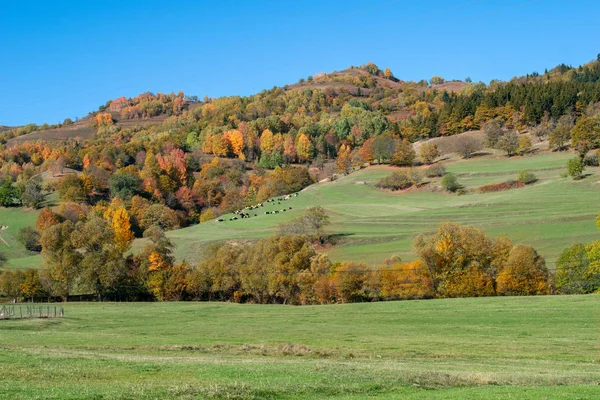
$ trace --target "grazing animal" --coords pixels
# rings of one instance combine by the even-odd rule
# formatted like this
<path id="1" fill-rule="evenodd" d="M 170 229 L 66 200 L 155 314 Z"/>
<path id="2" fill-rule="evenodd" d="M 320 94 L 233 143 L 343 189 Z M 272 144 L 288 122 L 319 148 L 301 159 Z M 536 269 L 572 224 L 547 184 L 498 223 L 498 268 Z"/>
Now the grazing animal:
<path id="1" fill-rule="evenodd" d="M 287 208 L 290 210 L 292 210 L 292 207 Z"/>
<path id="2" fill-rule="evenodd" d="M 218 219 L 217 222 L 222 222 L 225 220 L 221 219 Z"/>

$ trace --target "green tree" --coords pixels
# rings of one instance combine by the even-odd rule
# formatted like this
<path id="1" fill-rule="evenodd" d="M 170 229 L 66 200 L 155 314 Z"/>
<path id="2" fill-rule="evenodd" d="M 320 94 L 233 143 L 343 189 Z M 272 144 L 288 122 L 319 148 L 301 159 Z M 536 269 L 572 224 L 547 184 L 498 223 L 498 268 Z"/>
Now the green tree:
<path id="1" fill-rule="evenodd" d="M 324 208 L 320 206 L 315 206 L 307 209 L 302 215 L 287 223 L 281 224 L 279 228 L 281 235 L 304 235 L 313 240 L 323 243 L 326 239 L 325 227 L 330 224 L 329 216 Z"/>
<path id="2" fill-rule="evenodd" d="M 141 192 L 140 186 L 141 182 L 138 176 L 128 173 L 123 172 L 112 175 L 109 180 L 109 184 L 110 192 L 112 197 L 118 197 L 124 200 L 129 200 L 135 195 Z"/>
<path id="3" fill-rule="evenodd" d="M 36 209 L 40 208 L 45 200 L 45 196 L 42 191 L 42 182 L 40 178 L 31 178 L 25 185 L 21 195 L 21 199 L 24 206 L 29 207 Z"/>
<path id="4" fill-rule="evenodd" d="M 17 236 L 17 240 L 28 250 L 37 252 L 41 251 L 41 245 L 40 241 L 41 237 L 40 233 L 32 227 L 24 227 L 18 232 Z"/>
<path id="5" fill-rule="evenodd" d="M 379 165 L 382 162 L 389 161 L 392 157 L 395 151 L 395 147 L 396 147 L 394 139 L 388 135 L 380 135 L 374 138 L 373 145 L 373 157 L 377 159 Z"/>
<path id="6" fill-rule="evenodd" d="M 21 204 L 20 191 L 18 187 L 14 186 L 10 180 L 5 180 L 0 187 L 0 206 L 6 207 L 17 206 Z"/>
<path id="7" fill-rule="evenodd" d="M 457 178 L 454 174 L 450 173 L 446 173 L 443 177 L 440 183 L 442 187 L 446 190 L 452 192 L 456 192 L 459 188 L 460 190 L 461 186 Z"/>
<path id="8" fill-rule="evenodd" d="M 585 168 L 584 163 L 579 156 L 568 161 L 567 166 L 567 171 L 568 175 L 572 177 L 574 180 L 578 180 L 583 178 L 583 172 Z"/>
<path id="9" fill-rule="evenodd" d="M 577 244 L 564 250 L 557 261 L 556 266 L 555 282 L 558 292 L 564 294 L 580 294 L 591 293 L 600 288 L 600 271 L 595 272 L 590 268 L 591 264 L 590 262 L 588 246 L 581 244 Z"/>

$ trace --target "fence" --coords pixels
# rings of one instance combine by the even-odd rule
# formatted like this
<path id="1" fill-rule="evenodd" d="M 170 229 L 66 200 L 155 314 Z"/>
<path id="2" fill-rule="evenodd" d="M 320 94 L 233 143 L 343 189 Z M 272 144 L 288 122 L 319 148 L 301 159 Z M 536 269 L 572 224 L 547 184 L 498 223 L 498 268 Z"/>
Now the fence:
<path id="1" fill-rule="evenodd" d="M 19 305 L 15 305 L 11 306 L 0 306 L 0 320 L 13 319 L 38 318 L 64 318 L 64 308 L 53 306 L 41 306 Z"/>

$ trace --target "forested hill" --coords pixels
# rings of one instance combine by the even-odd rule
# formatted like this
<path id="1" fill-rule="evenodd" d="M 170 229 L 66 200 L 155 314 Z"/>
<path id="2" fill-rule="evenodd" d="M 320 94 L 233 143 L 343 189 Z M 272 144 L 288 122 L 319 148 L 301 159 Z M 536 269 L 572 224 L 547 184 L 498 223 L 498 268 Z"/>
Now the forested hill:
<path id="1" fill-rule="evenodd" d="M 493 81 L 489 84 L 453 81 L 447 83 L 441 76 L 417 82 L 402 81 L 388 68 L 382 69 L 372 63 L 338 72 L 318 74 L 283 87 L 275 87 L 247 97 L 198 98 L 181 93 L 159 94 L 145 93 L 133 98 L 122 97 L 108 102 L 81 120 L 49 126 L 29 125 L 0 132 L 0 140 L 4 145 L 0 160 L 0 176 L 13 192 L 3 198 L 3 205 L 40 205 L 39 196 L 22 196 L 31 178 L 47 171 L 61 178 L 64 167 L 79 172 L 53 181 L 46 189 L 59 191 L 61 206 L 76 208 L 80 214 L 86 215 L 89 207 L 106 207 L 106 203 L 125 202 L 138 235 L 147 227 L 157 223 L 166 229 L 193 224 L 268 198 L 298 190 L 332 171 L 322 167 L 335 159 L 335 171 L 345 173 L 354 166 L 374 161 L 410 166 L 415 160 L 407 150 L 407 143 L 428 138 L 451 135 L 490 126 L 499 134 L 511 132 L 509 143 L 518 142 L 514 134 L 535 133 L 538 138 L 550 137 L 550 147 L 563 150 L 574 136 L 572 144 L 587 149 L 600 146 L 600 60 L 576 68 L 560 65 L 542 74 L 535 73 L 506 82 Z M 314 166 L 310 174 L 304 166 Z M 286 168 L 269 171 L 279 166 Z"/>

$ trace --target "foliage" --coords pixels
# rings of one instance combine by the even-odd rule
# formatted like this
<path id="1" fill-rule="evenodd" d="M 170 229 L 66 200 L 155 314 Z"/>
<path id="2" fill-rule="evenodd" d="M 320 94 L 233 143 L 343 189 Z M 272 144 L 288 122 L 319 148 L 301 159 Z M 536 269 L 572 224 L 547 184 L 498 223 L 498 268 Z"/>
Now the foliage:
<path id="1" fill-rule="evenodd" d="M 425 176 L 426 176 L 430 178 L 436 177 L 440 177 L 444 176 L 446 172 L 446 168 L 442 164 L 438 163 L 432 165 L 425 170 Z"/>
<path id="2" fill-rule="evenodd" d="M 28 250 L 37 252 L 41 251 L 41 247 L 40 240 L 41 236 L 39 232 L 35 229 L 31 227 L 23 227 L 19 232 L 17 236 L 17 240 Z"/>
<path id="3" fill-rule="evenodd" d="M 309 208 L 300 216 L 289 222 L 280 225 L 279 230 L 281 235 L 303 235 L 314 241 L 324 242 L 327 236 L 324 229 L 330 224 L 329 217 L 327 214 L 325 209 L 319 206 L 315 206 Z"/>
<path id="4" fill-rule="evenodd" d="M 42 183 L 40 179 L 31 178 L 25 185 L 23 191 L 22 189 L 21 198 L 22 204 L 27 207 L 30 207 L 35 209 L 39 208 L 45 200 L 45 196 L 42 190 Z"/>
<path id="5" fill-rule="evenodd" d="M 393 165 L 404 166 L 411 166 L 415 163 L 416 154 L 411 143 L 405 139 L 399 142 L 393 155 L 391 162 Z"/>
<path id="6" fill-rule="evenodd" d="M 583 162 L 580 157 L 575 157 L 577 158 L 570 159 L 567 164 L 567 171 L 568 175 L 572 177 L 574 180 L 578 180 L 583 178 L 583 172 L 585 168 L 585 166 Z"/>
<path id="7" fill-rule="evenodd" d="M 579 294 L 592 293 L 600 288 L 600 271 L 594 270 L 590 261 L 591 247 L 581 244 L 577 244 L 564 250 L 557 261 L 556 266 L 555 282 L 558 292 L 564 294 Z"/>
<path id="8" fill-rule="evenodd" d="M 507 132 L 500 137 L 496 145 L 496 148 L 505 151 L 509 157 L 515 154 L 519 150 L 520 144 L 520 140 L 518 134 L 514 132 Z M 525 145 L 527 143 L 522 143 Z"/>
<path id="9" fill-rule="evenodd" d="M 498 295 L 538 295 L 549 294 L 549 273 L 544 260 L 531 246 L 517 245 L 511 249 L 505 264 L 499 268 L 496 289 Z"/>
<path id="10" fill-rule="evenodd" d="M 471 136 L 462 135 L 454 140 L 453 147 L 454 145 L 454 151 L 461 155 L 464 158 L 469 158 L 475 153 L 483 148 L 481 141 L 475 137 Z"/>
<path id="11" fill-rule="evenodd" d="M 496 184 L 485 185 L 478 188 L 477 191 L 481 193 L 487 193 L 508 190 L 515 188 L 521 188 L 526 184 L 520 180 L 515 181 L 513 180 L 508 181 Z"/>
<path id="12" fill-rule="evenodd" d="M 528 170 L 522 170 L 524 171 L 519 171 L 517 178 L 518 181 L 526 185 L 528 185 L 536 182 L 537 178 L 534 173 Z"/>
<path id="13" fill-rule="evenodd" d="M 404 170 L 397 171 L 386 177 L 377 182 L 375 186 L 379 188 L 394 190 L 403 190 L 413 186 L 414 185 L 418 185 L 422 182 L 422 178 L 420 172 L 415 170 L 409 169 L 411 170 L 402 169 Z"/>
<path id="14" fill-rule="evenodd" d="M 420 158 L 424 164 L 432 164 L 436 158 L 440 155 L 438 147 L 435 143 L 422 143 L 420 150 Z"/>
<path id="15" fill-rule="evenodd" d="M 17 206 L 21 204 L 21 192 L 17 186 L 14 186 L 10 180 L 5 180 L 0 187 L 0 206 L 7 207 Z"/>
<path id="16" fill-rule="evenodd" d="M 446 173 L 441 180 L 440 184 L 441 184 L 442 188 L 446 190 L 451 192 L 455 192 L 462 187 L 458 181 L 457 177 L 454 174 L 450 173 Z"/>

